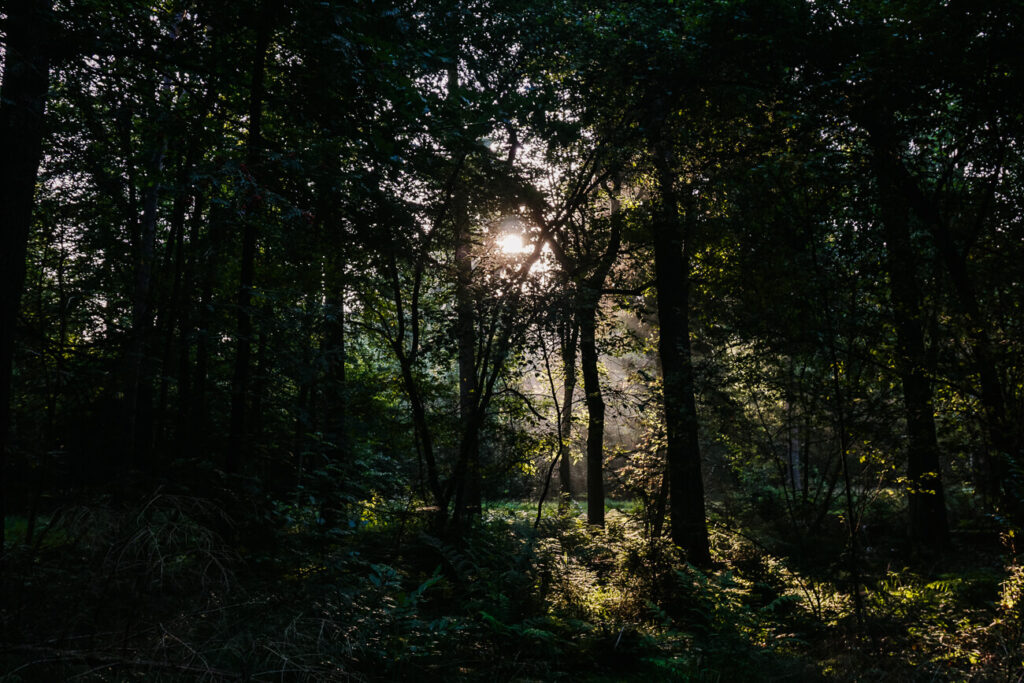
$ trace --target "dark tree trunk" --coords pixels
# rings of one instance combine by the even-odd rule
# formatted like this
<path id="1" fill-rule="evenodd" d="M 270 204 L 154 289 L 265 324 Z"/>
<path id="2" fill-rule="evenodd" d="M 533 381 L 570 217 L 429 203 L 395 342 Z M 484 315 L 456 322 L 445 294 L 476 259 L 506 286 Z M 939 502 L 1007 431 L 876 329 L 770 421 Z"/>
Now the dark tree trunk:
<path id="1" fill-rule="evenodd" d="M 170 237 L 168 241 L 165 262 L 170 270 L 171 287 L 161 303 L 158 311 L 157 336 L 163 343 L 160 368 L 160 381 L 154 421 L 154 432 L 158 441 L 162 441 L 167 437 L 170 384 L 173 377 L 180 393 L 183 387 L 183 376 L 180 371 L 184 369 L 180 363 L 172 373 L 176 344 L 179 351 L 178 358 L 182 355 L 180 349 L 184 348 L 187 355 L 189 317 L 187 292 L 190 286 L 188 269 L 190 260 L 186 245 L 195 248 L 195 242 L 187 240 L 189 208 L 190 203 L 197 211 L 200 207 L 198 195 L 190 181 L 198 150 L 194 141 L 183 158 L 177 174 L 174 199 L 170 219 Z M 176 436 L 182 436 L 179 429 Z"/>
<path id="2" fill-rule="evenodd" d="M 475 416 L 479 402 L 475 353 L 476 341 L 476 319 L 471 284 L 471 241 L 465 193 L 461 187 L 456 187 L 454 204 L 456 236 L 455 250 L 456 284 L 456 329 L 458 349 L 459 387 L 459 405 L 463 444 L 461 448 L 466 459 L 466 468 L 464 504 L 467 512 L 478 515 L 481 511 L 481 480 L 479 442 L 479 430 L 473 426 L 477 423 Z"/>
<path id="3" fill-rule="evenodd" d="M 253 377 L 253 387 L 251 393 L 251 427 L 249 431 L 250 444 L 259 445 L 265 435 L 264 406 L 269 368 L 268 350 L 271 330 L 266 328 L 271 327 L 270 319 L 272 314 L 267 308 L 261 308 L 260 323 L 259 328 L 256 332 L 257 343 L 256 347 L 255 370 Z"/>
<path id="4" fill-rule="evenodd" d="M 603 477 L 605 405 L 599 381 L 596 339 L 597 317 L 604 283 L 618 255 L 621 244 L 621 225 L 620 204 L 617 196 L 618 181 L 610 192 L 611 226 L 608 243 L 592 274 L 580 283 L 577 316 L 580 333 L 580 353 L 586 405 L 588 410 L 587 461 L 588 522 L 597 525 L 604 525 L 604 486 Z"/>
<path id="5" fill-rule="evenodd" d="M 806 506 L 809 500 L 810 484 L 811 440 L 810 415 L 810 406 L 803 404 L 804 413 L 798 429 L 799 441 L 800 480 L 801 494 L 801 505 Z M 801 384 L 803 380 L 803 371 L 801 377 Z"/>
<path id="6" fill-rule="evenodd" d="M 193 402 L 193 378 L 191 372 L 192 347 L 196 340 L 196 332 L 193 328 L 193 313 L 191 309 L 193 302 L 187 293 L 180 302 L 181 314 L 179 321 L 180 335 L 177 372 L 178 398 L 175 425 L 175 433 L 178 455 L 191 451 L 194 436 L 189 413 Z M 201 192 L 196 192 L 189 228 L 188 253 L 185 263 L 183 278 L 183 292 L 191 292 L 197 283 L 196 278 L 196 264 L 200 242 L 199 233 L 204 213 L 203 199 Z"/>
<path id="7" fill-rule="evenodd" d="M 911 240 L 910 213 L 899 186 L 892 143 L 872 135 L 874 162 L 881 208 L 881 215 L 887 247 L 887 261 L 890 283 L 890 300 L 894 318 L 897 341 L 896 364 L 903 390 L 908 446 L 909 507 L 911 536 L 921 548 L 946 548 L 949 543 L 949 533 L 934 416 L 922 317 L 922 296 L 916 277 L 917 258 Z"/>
<path id="8" fill-rule="evenodd" d="M 456 314 L 456 333 L 458 349 L 459 391 L 459 409 L 461 428 L 460 456 L 465 458 L 465 479 L 455 483 L 461 493 L 457 498 L 456 517 L 461 519 L 464 505 L 466 512 L 479 514 L 482 508 L 479 442 L 479 430 L 472 426 L 477 423 L 475 414 L 479 407 L 476 354 L 476 319 L 472 283 L 472 247 L 467 191 L 462 177 L 459 173 L 454 180 L 452 199 L 452 211 L 454 226 L 454 247 Z M 450 63 L 447 76 L 448 98 L 453 104 L 458 102 L 460 86 L 458 68 L 458 51 Z"/>
<path id="9" fill-rule="evenodd" d="M 590 289 L 579 292 L 581 300 L 577 315 L 580 331 L 580 354 L 585 396 L 588 413 L 586 470 L 587 474 L 587 513 L 588 523 L 603 526 L 604 522 L 603 441 L 605 413 L 605 406 L 599 380 L 596 340 L 597 307 L 600 299 L 600 292 Z"/>
<path id="10" fill-rule="evenodd" d="M 898 157 L 892 151 L 889 163 L 891 179 L 903 200 L 928 229 L 953 286 L 955 298 L 965 322 L 980 387 L 980 400 L 984 414 L 989 447 L 981 464 L 980 488 L 983 498 L 991 502 L 998 498 L 1018 520 L 1024 518 L 1021 483 L 1011 470 L 1011 462 L 1021 463 L 1020 444 L 1014 442 L 1006 405 L 1005 392 L 996 361 L 997 353 L 991 337 L 989 322 L 983 312 L 968 269 L 969 246 L 958 244 L 949 226 L 936 205 L 926 194 Z M 887 122 L 870 121 L 866 127 L 885 138 Z M 983 225 L 984 215 L 975 219 L 979 226 Z"/>
<path id="11" fill-rule="evenodd" d="M 211 386 L 209 379 L 211 360 L 221 329 L 213 329 L 217 319 L 215 312 L 215 295 L 221 283 L 219 265 L 226 252 L 227 232 L 229 225 L 228 207 L 223 203 L 211 201 L 208 212 L 208 223 L 203 251 L 201 287 L 196 334 L 196 345 L 193 390 L 194 399 L 189 409 L 189 423 L 190 447 L 193 451 L 206 453 L 211 450 L 212 401 L 210 400 Z"/>
<path id="12" fill-rule="evenodd" d="M 335 290 L 329 294 L 325 324 L 324 348 L 323 353 L 326 360 L 324 383 L 326 427 L 333 445 L 330 452 L 336 457 L 343 455 L 346 449 L 346 394 L 345 390 L 346 376 L 346 340 L 344 298 L 344 286 L 340 283 L 335 285 Z"/>
<path id="13" fill-rule="evenodd" d="M 136 469 L 149 470 L 152 466 L 152 448 L 154 432 L 152 343 L 154 330 L 152 297 L 156 252 L 156 238 L 160 197 L 163 189 L 161 181 L 168 144 L 169 104 L 167 100 L 173 88 L 171 76 L 164 76 L 155 93 L 155 104 L 157 112 L 157 125 L 143 176 L 144 189 L 138 239 L 134 249 L 134 270 L 135 280 L 132 301 L 132 323 L 126 356 L 127 364 L 125 395 L 125 420 L 127 456 Z M 175 18 L 171 30 L 171 38 L 176 37 L 182 15 L 178 13 Z M 177 227 L 179 231 L 184 218 L 184 208 L 179 206 Z M 130 157 L 130 147 L 126 146 L 126 157 Z M 131 133 L 125 125 L 125 134 Z"/>
<path id="14" fill-rule="evenodd" d="M 246 145 L 246 162 L 248 181 L 251 186 L 246 199 L 246 215 L 242 222 L 242 246 L 239 287 L 237 294 L 237 342 L 234 372 L 231 387 L 231 405 L 228 448 L 225 466 L 228 473 L 237 472 L 248 454 L 249 440 L 247 425 L 252 346 L 254 332 L 251 306 L 257 241 L 255 213 L 261 202 L 257 187 L 262 144 L 262 115 L 265 84 L 265 66 L 271 31 L 269 5 L 272 0 L 265 0 L 261 5 L 257 18 L 255 49 L 252 66 L 249 96 L 249 115 Z"/>
<path id="15" fill-rule="evenodd" d="M 27 244 L 34 206 L 34 193 L 45 131 L 44 117 L 49 83 L 49 30 L 51 6 L 47 0 L 10 0 L 6 4 L 6 54 L 0 96 L 0 138 L 3 149 L 0 153 L 0 554 L 3 553 L 7 453 L 9 445 L 12 368 L 15 329 L 26 269 Z"/>
<path id="16" fill-rule="evenodd" d="M 695 400 L 694 377 L 689 331 L 690 244 L 682 229 L 673 175 L 668 159 L 667 151 L 655 145 L 654 154 L 660 197 L 660 204 L 653 228 L 655 259 L 655 272 L 660 332 L 659 351 L 663 376 L 663 398 L 666 423 L 672 541 L 686 552 L 689 561 L 698 566 L 710 565 L 709 541 L 705 516 L 701 458 Z"/>
<path id="17" fill-rule="evenodd" d="M 132 328 L 130 332 L 127 353 L 128 366 L 125 396 L 125 430 L 126 456 L 136 469 L 148 469 L 150 465 L 151 427 L 152 370 L 149 356 L 152 327 L 152 314 L 151 297 L 160 188 L 159 177 L 162 172 L 167 141 L 161 132 L 154 144 L 145 176 L 149 185 L 144 192 L 139 239 L 136 249 L 134 266 L 135 278 L 132 302 Z"/>
<path id="18" fill-rule="evenodd" d="M 656 539 L 662 536 L 668 498 L 668 494 L 670 486 L 669 481 L 669 469 L 666 463 L 662 471 L 662 475 L 657 495 L 654 504 L 651 527 L 651 538 Z"/>
<path id="19" fill-rule="evenodd" d="M 168 241 L 165 262 L 171 270 L 172 287 L 159 307 L 156 327 L 158 339 L 162 341 L 159 388 L 157 394 L 156 409 L 154 419 L 154 430 L 158 443 L 167 437 L 167 418 L 173 360 L 176 342 L 180 345 L 185 345 L 186 328 L 182 323 L 187 321 L 183 296 L 185 273 L 185 235 L 188 194 L 182 182 L 180 173 L 170 219 L 170 237 Z"/>

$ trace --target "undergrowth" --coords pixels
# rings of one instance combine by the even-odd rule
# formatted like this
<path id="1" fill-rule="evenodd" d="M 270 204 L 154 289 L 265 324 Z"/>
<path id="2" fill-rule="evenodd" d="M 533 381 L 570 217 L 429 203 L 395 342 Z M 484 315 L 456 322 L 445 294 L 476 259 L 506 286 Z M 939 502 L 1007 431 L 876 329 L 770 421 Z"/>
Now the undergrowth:
<path id="1" fill-rule="evenodd" d="M 853 613 L 852 588 L 840 572 L 808 572 L 742 534 L 720 526 L 712 533 L 716 566 L 709 572 L 691 566 L 667 540 L 646 538 L 635 505 L 611 506 L 604 529 L 589 527 L 579 504 L 546 506 L 535 529 L 536 504 L 494 504 L 457 542 L 432 535 L 413 504 L 381 506 L 328 530 L 316 510 L 289 504 L 268 505 L 260 531 L 238 525 L 223 508 L 205 499 L 159 493 L 132 505 L 95 504 L 57 510 L 29 546 L 15 538 L 5 557 L 0 670 L 3 681 L 94 680 L 337 680 L 640 681 L 845 680 L 1021 680 L 1024 568 L 1012 555 L 1006 568 L 963 567 L 937 574 L 909 568 L 874 571 L 862 586 L 865 613 L 860 624 Z"/>

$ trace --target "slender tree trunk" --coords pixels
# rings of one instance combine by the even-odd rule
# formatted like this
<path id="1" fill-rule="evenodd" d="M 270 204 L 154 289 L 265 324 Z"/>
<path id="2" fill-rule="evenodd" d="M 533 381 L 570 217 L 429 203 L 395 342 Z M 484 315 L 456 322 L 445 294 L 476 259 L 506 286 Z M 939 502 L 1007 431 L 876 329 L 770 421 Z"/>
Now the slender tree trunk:
<path id="1" fill-rule="evenodd" d="M 810 421 L 810 407 L 805 400 L 801 400 L 802 414 L 798 430 L 800 471 L 801 503 L 802 507 L 806 507 L 809 499 L 810 487 L 811 436 Z M 803 388 L 805 370 L 801 369 L 800 383 Z M 804 396 L 803 390 L 800 396 Z"/>
<path id="2" fill-rule="evenodd" d="M 586 405 L 588 410 L 587 461 L 588 523 L 598 525 L 604 525 L 604 489 L 603 474 L 605 406 L 599 380 L 596 334 L 598 310 L 605 281 L 618 255 L 621 243 L 621 224 L 620 205 L 617 194 L 619 185 L 616 180 L 614 189 L 610 191 L 611 229 L 607 246 L 592 274 L 579 284 L 577 317 L 580 333 L 580 353 Z"/>
<path id="3" fill-rule="evenodd" d="M 472 244 L 466 187 L 461 177 L 456 177 L 453 190 L 452 207 L 454 226 L 454 245 L 456 288 L 456 333 L 458 349 L 459 391 L 459 409 L 462 428 L 460 457 L 466 457 L 466 472 L 464 481 L 455 483 L 465 491 L 457 497 L 459 507 L 464 506 L 466 512 L 480 514 L 482 505 L 479 441 L 479 430 L 473 428 L 479 401 L 477 381 L 476 346 L 476 319 L 472 287 Z M 458 70 L 459 60 L 458 51 L 450 63 L 447 76 L 447 96 L 450 102 L 457 102 L 460 88 Z M 459 509 L 455 511 L 456 518 L 461 518 L 463 510 Z"/>
<path id="4" fill-rule="evenodd" d="M 225 255 L 227 238 L 226 232 L 229 225 L 228 210 L 224 203 L 211 201 L 208 213 L 208 228 L 203 250 L 202 277 L 196 336 L 196 352 L 193 387 L 194 399 L 191 405 L 189 421 L 190 447 L 195 451 L 208 452 L 211 444 L 211 402 L 209 396 L 211 388 L 209 380 L 210 361 L 220 329 L 214 330 L 215 295 L 220 284 L 219 270 L 220 262 Z"/>
<path id="5" fill-rule="evenodd" d="M 65 349 L 68 337 L 69 315 L 71 308 L 71 301 L 66 284 L 67 259 L 69 254 L 63 242 L 63 236 L 59 248 L 60 255 L 56 271 L 58 306 L 58 326 L 55 353 L 54 370 L 55 374 L 54 391 L 52 402 L 52 410 L 49 416 L 48 432 L 51 440 L 48 450 L 58 446 L 58 407 L 63 396 L 63 390 L 65 374 Z"/>
<path id="6" fill-rule="evenodd" d="M 269 370 L 268 351 L 272 325 L 270 321 L 272 314 L 268 307 L 261 307 L 256 336 L 256 348 L 254 368 L 252 378 L 251 401 L 249 411 L 250 426 L 247 433 L 250 457 L 255 456 L 255 449 L 262 443 L 265 436 L 265 401 Z M 263 482 L 264 486 L 272 486 L 276 484 L 269 469 L 269 461 L 265 458 L 256 460 L 253 464 L 258 464 L 256 471 Z"/>
<path id="7" fill-rule="evenodd" d="M 189 182 L 197 151 L 194 142 L 189 148 L 178 170 L 170 220 L 170 238 L 167 245 L 165 260 L 170 269 L 172 286 L 158 308 L 157 337 L 163 341 L 160 369 L 160 380 L 154 420 L 154 432 L 159 442 L 167 437 L 169 397 L 171 378 L 175 378 L 180 394 L 182 377 L 171 369 L 174 358 L 176 345 L 187 347 L 188 323 L 186 274 L 188 259 L 186 248 L 186 236 L 189 205 L 197 194 Z"/>
<path id="8" fill-rule="evenodd" d="M 301 337 L 300 346 L 300 362 L 296 377 L 297 393 L 293 414 L 293 439 L 292 450 L 295 459 L 296 475 L 294 486 L 297 501 L 302 497 L 307 461 L 306 455 L 309 444 L 307 437 L 311 430 L 310 419 L 316 399 L 315 366 L 313 341 L 317 324 L 315 312 L 319 312 L 322 293 L 313 288 L 305 295 L 305 309 L 298 329 Z M 321 346 L 321 355 L 327 351 Z"/>
<path id="9" fill-rule="evenodd" d="M 172 373 L 171 369 L 176 343 L 185 344 L 185 327 L 181 324 L 186 315 L 183 310 L 182 289 L 184 282 L 185 258 L 185 221 L 187 208 L 184 188 L 179 183 L 171 214 L 170 229 L 166 259 L 171 271 L 172 289 L 159 306 L 156 328 L 158 339 L 162 341 L 159 385 L 154 420 L 154 432 L 158 442 L 166 439 L 168 423 L 167 417 Z"/>
<path id="10" fill-rule="evenodd" d="M 559 446 L 560 468 L 559 472 L 560 484 L 560 491 L 566 499 L 572 499 L 571 464 L 570 450 L 573 410 L 573 400 L 576 384 L 576 355 L 579 333 L 579 325 L 573 320 L 567 323 L 568 330 L 564 331 L 562 335 L 562 357 L 564 373 L 562 411 L 560 418 L 560 441 Z"/>
<path id="11" fill-rule="evenodd" d="M 471 263 L 469 221 L 464 190 L 457 186 L 454 205 L 455 209 L 456 240 L 455 251 L 456 281 L 456 329 L 458 348 L 459 388 L 459 402 L 464 456 L 466 460 L 466 472 L 464 504 L 467 512 L 478 515 L 481 511 L 481 481 L 479 439 L 479 430 L 475 428 L 475 414 L 478 409 L 479 399 L 477 385 L 476 348 L 476 319 L 471 284 Z"/>
<path id="12" fill-rule="evenodd" d="M 151 292 L 160 187 L 158 177 L 162 171 L 166 142 L 161 135 L 151 156 L 146 176 L 150 185 L 144 193 L 139 242 L 135 256 L 135 281 L 132 302 L 132 327 L 129 338 L 127 353 L 128 368 L 125 397 L 126 456 L 136 469 L 147 469 L 150 464 L 151 431 L 147 419 L 151 414 L 151 406 L 145 405 L 151 398 L 150 386 L 143 386 L 151 380 L 151 370 L 148 356 L 152 325 Z"/>
<path id="13" fill-rule="evenodd" d="M 916 277 L 917 258 L 911 242 L 910 217 L 906 201 L 902 198 L 895 170 L 891 143 L 872 135 L 875 170 L 881 207 L 881 214 L 887 248 L 887 261 L 890 283 L 890 299 L 894 317 L 897 341 L 896 366 L 902 383 L 908 443 L 909 504 L 911 535 L 920 548 L 946 548 L 949 543 L 949 533 L 934 416 L 931 385 L 927 372 L 927 359 L 922 318 L 922 296 Z"/>
<path id="14" fill-rule="evenodd" d="M 6 50 L 2 84 L 0 88 L 0 139 L 4 148 L 0 155 L 0 555 L 3 554 L 7 454 L 10 436 L 10 410 L 14 333 L 25 276 L 28 238 L 34 206 L 34 195 L 45 130 L 44 116 L 49 84 L 49 29 L 51 6 L 48 0 L 9 0 L 6 4 Z"/>
<path id="15" fill-rule="evenodd" d="M 653 518 L 651 526 L 651 538 L 656 539 L 662 536 L 670 485 L 669 478 L 670 472 L 666 462 L 665 466 L 662 469 L 662 475 L 657 495 L 654 504 Z"/>
<path id="16" fill-rule="evenodd" d="M 125 396 L 125 420 L 127 456 L 136 469 L 148 469 L 152 466 L 153 420 L 153 364 L 150 356 L 153 333 L 153 314 L 152 297 L 154 268 L 156 257 L 156 238 L 160 197 L 163 190 L 161 182 L 168 145 L 167 134 L 170 104 L 168 100 L 173 87 L 171 76 L 163 76 L 155 94 L 155 103 L 158 114 L 156 129 L 143 175 L 144 188 L 138 238 L 134 251 L 134 270 L 135 280 L 132 301 L 132 323 L 126 355 L 127 365 Z M 172 38 L 176 37 L 182 14 L 177 13 L 170 31 Z M 131 132 L 126 124 L 124 131 L 127 136 Z M 130 157 L 130 147 L 126 145 L 126 155 Z"/>
<path id="17" fill-rule="evenodd" d="M 580 305 L 576 315 L 580 331 L 580 354 L 586 404 L 588 413 L 586 470 L 587 474 L 587 517 L 590 524 L 603 526 L 604 522 L 603 442 L 605 414 L 605 406 L 599 380 L 596 340 L 597 307 L 600 299 L 600 292 L 591 289 L 580 292 Z"/>
<path id="18" fill-rule="evenodd" d="M 342 456 L 346 450 L 346 394 L 345 390 L 346 376 L 346 335 L 344 302 L 345 294 L 344 285 L 338 282 L 329 296 L 327 306 L 323 354 L 326 360 L 324 392 L 326 400 L 325 412 L 326 428 L 334 447 L 330 450 L 334 456 Z"/>
<path id="19" fill-rule="evenodd" d="M 234 372 L 231 387 L 231 405 L 228 448 L 225 464 L 227 473 L 237 473 L 248 453 L 249 445 L 247 420 L 253 334 L 253 316 L 251 308 L 257 239 L 257 228 L 255 216 L 260 200 L 256 186 L 259 177 L 258 170 L 261 159 L 262 137 L 262 119 L 265 84 L 265 66 L 270 37 L 269 4 L 273 0 L 263 0 L 257 18 L 255 49 L 252 65 L 249 95 L 249 117 L 246 144 L 246 161 L 248 180 L 252 186 L 248 193 L 246 215 L 242 222 L 242 246 L 239 287 L 237 294 L 237 341 Z"/>
<path id="20" fill-rule="evenodd" d="M 175 422 L 175 438 L 179 455 L 190 450 L 193 440 L 193 432 L 189 414 L 193 401 L 193 378 L 191 372 L 191 352 L 196 336 L 191 307 L 194 302 L 187 293 L 180 302 L 181 315 L 179 319 L 180 337 L 178 352 L 178 367 L 176 372 L 178 388 L 177 412 Z M 196 274 L 196 264 L 200 243 L 199 232 L 204 214 L 204 206 L 202 194 L 196 191 L 189 228 L 188 253 L 185 262 L 183 277 L 183 292 L 191 292 L 197 283 Z"/>
<path id="21" fill-rule="evenodd" d="M 689 561 L 699 566 L 709 566 L 710 552 L 704 505 L 704 495 L 689 328 L 690 244 L 685 244 L 689 235 L 683 235 L 673 177 L 666 150 L 656 144 L 654 154 L 660 197 L 660 204 L 654 226 L 655 271 L 660 331 L 659 350 L 663 376 L 663 397 L 666 426 L 670 492 L 671 530 L 672 541 L 686 551 Z"/>

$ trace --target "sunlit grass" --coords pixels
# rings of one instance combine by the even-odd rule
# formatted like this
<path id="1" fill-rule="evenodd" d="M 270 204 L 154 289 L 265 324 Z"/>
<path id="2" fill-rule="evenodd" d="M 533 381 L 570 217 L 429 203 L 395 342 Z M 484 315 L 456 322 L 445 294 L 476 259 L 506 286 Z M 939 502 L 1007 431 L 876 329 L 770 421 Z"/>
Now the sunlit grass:
<path id="1" fill-rule="evenodd" d="M 484 512 L 510 514 L 529 513 L 536 516 L 538 502 L 530 500 L 497 500 L 484 502 Z M 616 510 L 624 514 L 632 514 L 638 512 L 640 507 L 639 501 L 630 499 L 626 500 L 614 500 L 606 497 L 604 506 L 606 511 L 611 510 Z M 587 499 L 574 499 L 568 502 L 568 511 L 575 515 L 586 514 L 587 510 Z M 557 496 L 544 502 L 542 509 L 544 515 L 558 512 L 562 509 L 563 503 Z"/>

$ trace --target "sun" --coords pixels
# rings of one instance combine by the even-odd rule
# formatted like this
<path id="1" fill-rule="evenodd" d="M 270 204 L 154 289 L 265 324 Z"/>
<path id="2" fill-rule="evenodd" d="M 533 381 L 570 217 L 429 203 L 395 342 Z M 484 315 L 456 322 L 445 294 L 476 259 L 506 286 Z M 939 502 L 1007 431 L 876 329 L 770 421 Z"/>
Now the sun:
<path id="1" fill-rule="evenodd" d="M 529 246 L 524 244 L 522 235 L 514 233 L 509 233 L 502 236 L 497 240 L 500 251 L 506 255 L 515 255 L 523 253 L 530 250 Z"/>

